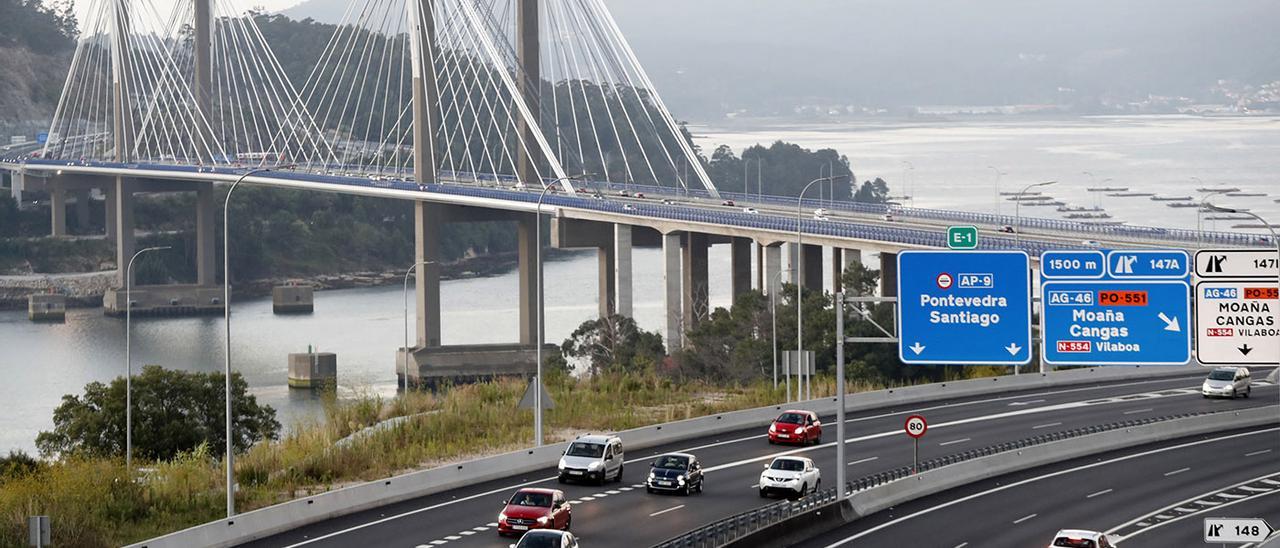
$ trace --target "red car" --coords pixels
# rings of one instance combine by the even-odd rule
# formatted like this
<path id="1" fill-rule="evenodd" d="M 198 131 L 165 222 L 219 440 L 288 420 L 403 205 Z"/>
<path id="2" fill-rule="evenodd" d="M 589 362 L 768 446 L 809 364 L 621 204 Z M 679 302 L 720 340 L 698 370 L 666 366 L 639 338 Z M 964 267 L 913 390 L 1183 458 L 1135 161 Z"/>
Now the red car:
<path id="1" fill-rule="evenodd" d="M 527 488 L 518 491 L 508 500 L 504 502 L 504 508 L 498 517 L 498 534 L 503 535 L 521 535 L 525 532 L 534 529 L 550 529 L 569 530 L 571 523 L 571 510 L 562 491 L 553 489 Z"/>
<path id="2" fill-rule="evenodd" d="M 770 425 L 768 433 L 768 440 L 770 444 L 781 443 L 794 443 L 801 444 L 812 443 L 817 444 L 821 443 L 822 431 L 821 424 L 815 412 L 800 410 L 789 410 L 784 412 Z"/>

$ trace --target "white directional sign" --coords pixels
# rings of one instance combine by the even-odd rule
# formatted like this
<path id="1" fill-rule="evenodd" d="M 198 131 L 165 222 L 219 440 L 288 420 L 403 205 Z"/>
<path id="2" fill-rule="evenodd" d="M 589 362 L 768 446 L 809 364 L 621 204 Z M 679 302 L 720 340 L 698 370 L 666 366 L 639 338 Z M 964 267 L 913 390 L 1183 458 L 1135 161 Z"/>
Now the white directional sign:
<path id="1" fill-rule="evenodd" d="M 1275 279 L 1277 272 L 1277 251 L 1273 249 L 1207 249 L 1196 252 L 1195 273 L 1198 278 L 1258 278 Z"/>
<path id="2" fill-rule="evenodd" d="M 1275 530 L 1262 518 L 1204 518 L 1204 542 L 1212 544 L 1235 543 L 1258 543 L 1267 539 Z"/>
<path id="3" fill-rule="evenodd" d="M 1280 305 L 1280 293 L 1274 283 L 1267 281 L 1203 281 L 1196 286 L 1197 356 L 1200 362 L 1207 365 L 1272 365 L 1280 363 L 1280 350 L 1277 346 L 1277 338 L 1280 334 L 1280 327 L 1277 323 L 1277 309 Z"/>

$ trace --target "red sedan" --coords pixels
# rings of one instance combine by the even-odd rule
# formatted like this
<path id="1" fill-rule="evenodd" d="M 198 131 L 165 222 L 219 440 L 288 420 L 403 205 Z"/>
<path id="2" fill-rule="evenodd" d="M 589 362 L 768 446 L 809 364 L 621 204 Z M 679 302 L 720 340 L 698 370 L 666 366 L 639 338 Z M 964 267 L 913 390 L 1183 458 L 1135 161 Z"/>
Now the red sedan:
<path id="1" fill-rule="evenodd" d="M 571 510 L 562 491 L 553 489 L 527 488 L 518 491 L 504 503 L 505 507 L 498 517 L 498 534 L 503 535 L 520 535 L 532 529 L 550 529 L 569 530 L 571 523 Z"/>
<path id="2" fill-rule="evenodd" d="M 794 443 L 801 444 L 812 443 L 817 444 L 821 443 L 822 431 L 821 424 L 815 412 L 800 410 L 789 410 L 784 412 L 770 425 L 768 433 L 768 440 L 770 444 L 781 443 Z"/>

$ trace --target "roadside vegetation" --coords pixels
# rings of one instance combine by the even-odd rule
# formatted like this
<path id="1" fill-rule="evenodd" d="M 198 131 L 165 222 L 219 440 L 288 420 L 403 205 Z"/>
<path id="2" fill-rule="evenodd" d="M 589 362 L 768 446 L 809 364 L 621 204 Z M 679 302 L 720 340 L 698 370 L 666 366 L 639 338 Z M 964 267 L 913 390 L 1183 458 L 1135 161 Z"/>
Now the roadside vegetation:
<path id="1" fill-rule="evenodd" d="M 66 396 L 55 414 L 54 429 L 39 436 L 40 459 L 17 452 L 0 458 L 0 547 L 24 545 L 26 516 L 41 514 L 53 515 L 55 543 L 62 546 L 114 546 L 149 538 L 223 517 L 221 375 L 214 373 L 184 373 L 149 366 L 135 377 L 135 474 L 131 482 L 123 460 L 123 379 L 87 385 L 83 394 Z M 235 375 L 237 508 L 245 511 L 401 473 L 528 447 L 533 439 L 532 411 L 517 408 L 528 383 L 522 379 L 500 379 L 384 398 L 367 392 L 341 398 L 329 394 L 322 417 L 281 430 L 270 407 L 257 405 L 239 375 Z M 690 345 L 668 355 L 660 335 L 640 329 L 630 319 L 617 316 L 584 322 L 547 361 L 547 387 L 556 406 L 546 413 L 548 442 L 784 402 L 784 389 L 772 386 L 771 312 L 759 292 L 742 294 L 733 308 L 701 313 L 705 319 L 690 332 Z M 846 385 L 850 393 L 916 383 L 1004 373 L 1003 368 L 902 368 L 891 345 L 850 345 Z M 820 349 L 812 395 L 825 398 L 835 393 L 832 339 L 831 296 L 816 291 L 806 295 L 806 347 Z M 794 286 L 789 286 L 779 306 L 779 348 L 794 348 L 794 303 Z M 843 278 L 849 291 L 870 291 L 878 281 L 879 273 L 853 264 Z M 852 332 L 877 329 L 868 322 L 850 321 Z M 870 309 L 869 314 L 886 322 L 889 310 Z"/>

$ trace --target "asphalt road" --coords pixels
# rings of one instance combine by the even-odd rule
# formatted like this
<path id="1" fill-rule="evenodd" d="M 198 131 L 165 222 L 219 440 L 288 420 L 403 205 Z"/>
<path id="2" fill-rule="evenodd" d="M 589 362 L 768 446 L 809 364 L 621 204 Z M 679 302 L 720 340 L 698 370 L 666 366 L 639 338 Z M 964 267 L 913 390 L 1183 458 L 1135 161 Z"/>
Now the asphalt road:
<path id="1" fill-rule="evenodd" d="M 1269 517 L 1274 524 L 1280 514 L 1280 469 L 1276 456 L 1280 451 L 1280 426 L 1261 429 L 1239 430 L 1186 438 L 1107 453 L 1007 475 L 921 499 L 858 521 L 799 545 L 804 548 L 835 548 L 845 546 L 934 546 L 947 548 L 995 546 L 1048 546 L 1057 531 L 1065 528 L 1107 531 L 1116 545 L 1125 548 L 1203 546 L 1202 521 L 1204 517 Z"/>
<path id="2" fill-rule="evenodd" d="M 823 445 L 804 447 L 769 446 L 764 435 L 768 426 L 629 453 L 623 482 L 603 486 L 557 485 L 553 469 L 491 481 L 322 522 L 248 544 L 255 547 L 420 546 L 505 547 L 513 541 L 496 536 L 495 521 L 503 500 L 521 486 L 562 488 L 573 505 L 573 530 L 586 546 L 645 547 L 715 520 L 762 505 L 754 487 L 764 464 L 779 453 L 803 454 L 815 459 L 829 485 L 835 478 L 834 426 L 830 417 L 822 417 L 826 427 Z M 921 444 L 921 459 L 1055 431 L 1141 417 L 1276 404 L 1276 386 L 1255 386 L 1252 399 L 1204 400 L 1197 390 L 1204 371 L 1193 368 L 1187 378 L 1153 380 L 1007 394 L 991 398 L 966 399 L 852 414 L 848 418 L 847 468 L 850 479 L 910 464 L 911 444 L 901 430 L 905 416 L 917 412 L 929 418 L 930 431 Z M 646 494 L 642 484 L 651 456 L 676 450 L 696 453 L 702 461 L 707 475 L 705 492 L 687 497 Z"/>

